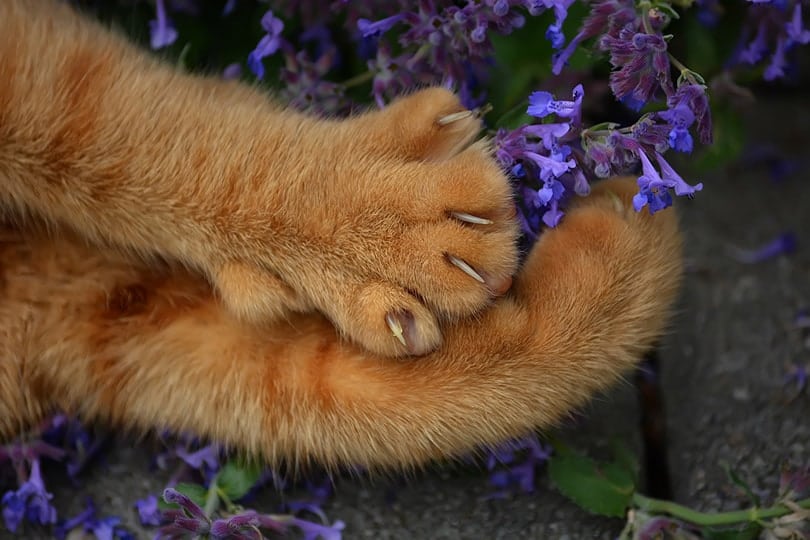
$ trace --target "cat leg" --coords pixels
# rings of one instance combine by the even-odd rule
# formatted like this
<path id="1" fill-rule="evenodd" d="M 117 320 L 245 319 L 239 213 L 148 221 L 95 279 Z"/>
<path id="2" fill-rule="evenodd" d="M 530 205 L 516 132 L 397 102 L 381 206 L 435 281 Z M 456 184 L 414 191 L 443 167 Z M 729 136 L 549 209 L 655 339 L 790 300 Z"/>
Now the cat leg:
<path id="1" fill-rule="evenodd" d="M 0 304 L 0 327 L 21 333 L 31 352 L 25 373 L 34 398 L 84 417 L 142 430 L 156 428 L 195 432 L 275 462 L 282 459 L 375 467 L 405 467 L 460 453 L 541 427 L 549 427 L 628 372 L 663 332 L 681 277 L 680 241 L 674 211 L 635 213 L 631 207 L 636 182 L 628 179 L 601 183 L 569 212 L 558 227 L 544 233 L 528 258 L 510 293 L 477 317 L 445 327 L 442 347 L 416 362 L 391 361 L 340 340 L 329 322 L 316 314 L 290 316 L 288 321 L 261 327 L 238 322 L 225 312 L 204 282 L 181 270 L 158 273 L 76 243 L 55 243 L 42 239 L 22 239 L 31 255 L 5 250 L 2 255 L 5 286 Z M 20 312 L 29 314 L 30 325 L 22 327 Z"/>
<path id="2" fill-rule="evenodd" d="M 447 90 L 428 89 L 399 100 L 390 109 L 343 121 L 317 119 L 272 105 L 256 89 L 183 73 L 154 59 L 105 27 L 77 14 L 65 2 L 10 0 L 0 2 L 0 207 L 24 225 L 31 215 L 57 229 L 70 229 L 96 245 L 177 261 L 205 275 L 234 313 L 254 319 L 273 319 L 291 310 L 313 308 L 324 313 L 344 337 L 380 355 L 401 356 L 426 353 L 441 345 L 441 322 L 477 314 L 508 287 L 517 264 L 516 227 L 509 183 L 484 144 L 468 145 L 478 130 L 478 123 Z"/>

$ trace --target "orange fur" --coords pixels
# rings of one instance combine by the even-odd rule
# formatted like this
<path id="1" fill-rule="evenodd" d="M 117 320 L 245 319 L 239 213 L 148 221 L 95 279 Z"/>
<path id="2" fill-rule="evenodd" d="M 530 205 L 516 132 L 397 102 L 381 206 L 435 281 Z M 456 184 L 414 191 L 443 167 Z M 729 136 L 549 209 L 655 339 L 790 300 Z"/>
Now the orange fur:
<path id="1" fill-rule="evenodd" d="M 511 201 L 509 184 L 482 144 L 467 145 L 481 127 L 472 116 L 443 126 L 437 120 L 464 109 L 454 94 L 438 88 L 415 93 L 383 111 L 368 112 L 345 121 L 319 120 L 275 106 L 255 89 L 180 72 L 157 61 L 113 33 L 73 12 L 64 2 L 8 0 L 0 4 L 0 204 L 18 216 L 32 215 L 78 232 L 93 243 L 178 260 L 206 275 L 230 309 L 246 320 L 267 320 L 314 308 L 327 315 L 346 337 L 377 353 L 395 356 L 426 353 L 441 344 L 440 321 L 473 314 L 485 307 L 517 267 L 516 224 L 510 216 Z M 386 314 L 410 312 L 406 346 L 402 346 L 386 325 Z M 486 279 L 479 283 L 448 262 L 448 254 L 465 260 Z M 495 221 L 489 226 L 463 226 L 450 212 L 467 213 Z"/>
<path id="2" fill-rule="evenodd" d="M 0 235 L 0 440 L 16 436 L 56 407 L 91 420 L 144 430 L 158 426 L 207 436 L 268 459 L 406 467 L 551 424 L 626 372 L 661 333 L 681 277 L 680 243 L 674 213 L 636 214 L 629 205 L 636 186 L 629 179 L 604 182 L 568 212 L 561 226 L 542 235 L 505 297 L 491 303 L 506 288 L 517 261 L 508 185 L 482 144 L 468 145 L 480 126 L 472 117 L 442 126 L 435 120 L 461 108 L 454 96 L 438 88 L 419 92 L 392 105 L 342 122 L 313 119 L 273 106 L 251 88 L 178 73 L 132 48 L 125 41 L 55 3 L 6 0 L 0 4 L 0 201 L 14 223 Z M 407 351 L 392 336 L 384 315 L 406 312 Z M 486 278 L 483 285 L 447 262 L 448 252 L 469 263 Z M 454 210 L 492 219 L 492 225 L 465 225 L 451 218 Z M 429 354 L 409 361 L 386 358 L 410 352 Z M 50 235 L 37 231 L 36 220 L 46 220 Z M 150 256 L 133 260 L 131 252 Z"/>

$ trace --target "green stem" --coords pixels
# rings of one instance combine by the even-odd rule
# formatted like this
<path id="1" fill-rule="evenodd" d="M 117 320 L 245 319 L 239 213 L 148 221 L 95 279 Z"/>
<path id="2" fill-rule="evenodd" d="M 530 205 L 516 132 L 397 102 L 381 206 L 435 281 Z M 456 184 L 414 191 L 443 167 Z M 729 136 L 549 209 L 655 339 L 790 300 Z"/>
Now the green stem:
<path id="1" fill-rule="evenodd" d="M 366 82 L 374 78 L 374 73 L 371 71 L 366 71 L 352 77 L 343 82 L 342 85 L 346 88 L 357 86 Z"/>
<path id="2" fill-rule="evenodd" d="M 214 513 L 219 505 L 219 497 L 217 491 L 218 491 L 215 479 L 211 485 L 206 496 L 205 504 L 203 510 L 206 516 L 212 517 Z"/>
<path id="3" fill-rule="evenodd" d="M 758 508 L 750 508 L 745 510 L 716 513 L 705 513 L 697 511 L 673 502 L 650 498 L 635 492 L 633 499 L 634 504 L 640 509 L 653 514 L 666 514 L 677 518 L 695 525 L 704 526 L 712 526 L 729 525 L 748 522 L 757 522 L 764 519 L 777 518 L 794 512 L 794 510 L 782 505 L 762 509 Z M 810 498 L 796 502 L 801 509 L 810 509 Z"/>

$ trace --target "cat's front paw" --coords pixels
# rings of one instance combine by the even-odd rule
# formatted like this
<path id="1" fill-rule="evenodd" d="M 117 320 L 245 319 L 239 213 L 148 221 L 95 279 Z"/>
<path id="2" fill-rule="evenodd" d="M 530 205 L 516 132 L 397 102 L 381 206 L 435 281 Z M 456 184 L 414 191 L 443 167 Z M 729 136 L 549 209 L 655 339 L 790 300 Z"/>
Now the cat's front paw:
<path id="1" fill-rule="evenodd" d="M 441 323 L 476 314 L 509 289 L 518 261 L 516 238 L 518 233 L 511 188 L 486 142 L 473 142 L 480 132 L 480 120 L 474 112 L 466 110 L 451 92 L 435 88 L 414 93 L 383 109 L 339 123 L 324 122 L 289 144 L 316 144 L 307 155 L 318 156 L 295 171 L 301 182 L 291 182 L 283 204 L 284 229 L 251 236 L 276 239 L 273 255 L 256 264 L 262 255 L 245 256 L 251 265 L 229 263 L 213 274 L 213 280 L 225 303 L 237 314 L 253 320 L 282 315 L 285 310 L 317 309 L 328 317 L 342 335 L 377 354 L 388 356 L 422 355 L 442 345 Z"/>
<path id="2" fill-rule="evenodd" d="M 320 286 L 315 304 L 328 315 L 342 333 L 375 353 L 391 356 L 421 355 L 438 348 L 442 344 L 441 323 L 476 314 L 509 289 L 518 259 L 516 240 L 518 232 L 511 187 L 486 142 L 473 142 L 482 129 L 476 112 L 466 110 L 450 91 L 434 88 L 413 93 L 383 110 L 357 118 L 351 152 L 359 154 L 357 173 L 336 176 L 346 182 L 352 196 L 343 200 L 336 220 L 344 233 L 333 254 L 343 258 L 341 267 L 321 274 L 328 277 Z"/>

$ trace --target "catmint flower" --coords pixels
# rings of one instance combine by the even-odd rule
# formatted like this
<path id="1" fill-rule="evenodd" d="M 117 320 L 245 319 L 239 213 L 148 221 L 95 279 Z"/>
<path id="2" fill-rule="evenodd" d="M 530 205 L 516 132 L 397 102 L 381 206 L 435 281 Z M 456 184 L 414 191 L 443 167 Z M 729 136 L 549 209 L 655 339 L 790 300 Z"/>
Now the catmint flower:
<path id="1" fill-rule="evenodd" d="M 265 74 L 265 70 L 262 59 L 277 52 L 281 45 L 281 33 L 284 28 L 284 22 L 274 16 L 272 10 L 268 10 L 261 19 L 261 26 L 266 31 L 266 35 L 260 40 L 256 47 L 248 56 L 247 62 L 248 66 L 258 79 L 263 79 Z"/>
<path id="2" fill-rule="evenodd" d="M 121 526 L 121 519 L 115 516 L 111 516 L 98 518 L 96 514 L 96 509 L 91 498 L 87 498 L 86 509 L 73 518 L 67 520 L 57 525 L 55 529 L 55 536 L 60 540 L 66 538 L 70 532 L 80 528 L 87 536 L 91 534 L 98 540 L 135 540 L 134 536 Z"/>
<path id="3" fill-rule="evenodd" d="M 156 18 L 149 21 L 150 35 L 150 44 L 151 48 L 156 50 L 170 45 L 175 42 L 178 36 L 176 29 L 172 26 L 171 22 L 167 16 L 165 6 L 164 0 L 156 0 Z"/>
<path id="4" fill-rule="evenodd" d="M 499 489 L 490 498 L 503 496 L 508 488 L 515 487 L 521 492 L 530 493 L 534 491 L 537 468 L 547 462 L 551 455 L 550 449 L 539 442 L 536 436 L 528 436 L 523 438 L 508 442 L 489 450 L 485 464 L 490 473 L 489 480 L 491 485 Z"/>
<path id="5" fill-rule="evenodd" d="M 708 97 L 706 93 L 706 87 L 699 84 L 685 83 L 678 86 L 674 94 L 670 96 L 667 100 L 668 107 L 672 110 L 682 106 L 687 106 L 691 111 L 695 119 L 698 136 L 701 143 L 706 144 L 711 144 L 713 140 L 711 114 Z"/>
<path id="6" fill-rule="evenodd" d="M 762 20 L 758 26 L 756 37 L 739 53 L 739 60 L 751 64 L 756 64 L 762 59 L 767 52 L 768 48 L 767 43 L 767 27 L 765 22 Z"/>
<path id="7" fill-rule="evenodd" d="M 658 152 L 654 154 L 661 170 L 660 174 L 653 166 L 643 149 L 638 149 L 636 153 L 642 164 L 642 174 L 638 179 L 639 193 L 634 196 L 633 201 L 634 210 L 638 211 L 647 206 L 651 214 L 671 206 L 673 200 L 668 190 L 672 188 L 677 196 L 690 195 L 702 189 L 702 183 L 692 186 L 686 183 L 663 158 Z"/>
<path id="8" fill-rule="evenodd" d="M 764 80 L 771 81 L 785 76 L 785 69 L 787 65 L 786 53 L 787 41 L 784 37 L 779 37 L 776 48 L 769 64 L 763 73 Z"/>
<path id="9" fill-rule="evenodd" d="M 149 495 L 147 498 L 136 501 L 135 505 L 141 524 L 148 526 L 155 526 L 160 525 L 161 521 L 157 498 L 153 495 Z"/>
<path id="10" fill-rule="evenodd" d="M 16 531 L 24 519 L 37 524 L 46 525 L 55 523 L 57 516 L 56 510 L 49 502 L 53 496 L 46 489 L 41 476 L 39 458 L 32 461 L 29 477 L 16 491 L 7 491 L 0 500 L 3 518 L 6 526 L 12 533 Z"/>
<path id="11" fill-rule="evenodd" d="M 668 138 L 669 146 L 675 150 L 682 152 L 691 152 L 693 148 L 693 141 L 689 132 L 689 128 L 695 120 L 695 116 L 691 109 L 682 100 L 673 107 L 658 114 L 660 117 L 669 123 L 672 129 L 668 132 Z"/>
<path id="12" fill-rule="evenodd" d="M 210 444 L 192 452 L 190 452 L 183 446 L 178 447 L 175 454 L 190 467 L 194 469 L 202 471 L 204 470 L 215 471 L 219 469 L 219 458 L 220 450 L 218 445 L 214 444 Z"/>
<path id="13" fill-rule="evenodd" d="M 403 14 L 399 14 L 379 20 L 375 22 L 373 22 L 363 18 L 358 19 L 357 24 L 358 29 L 363 37 L 367 37 L 378 36 L 386 32 L 402 20 L 406 16 Z"/>
<path id="14" fill-rule="evenodd" d="M 345 527 L 345 523 L 339 520 L 330 525 L 320 524 L 297 518 L 290 518 L 287 522 L 301 530 L 304 540 L 342 540 L 342 531 Z"/>
<path id="15" fill-rule="evenodd" d="M 797 244 L 796 236 L 792 231 L 788 231 L 779 235 L 772 240 L 757 248 L 751 249 L 732 249 L 732 255 L 737 261 L 748 264 L 752 264 L 762 262 L 782 255 L 786 255 L 795 252 Z"/>
<path id="16" fill-rule="evenodd" d="M 660 34 L 650 34 L 637 31 L 634 25 L 626 25 L 615 37 L 609 34 L 604 35 L 599 41 L 599 49 L 609 52 L 611 64 L 614 68 L 610 77 L 610 87 L 616 98 L 635 110 L 640 110 L 642 106 L 652 98 L 660 86 L 667 94 L 671 94 L 670 66 L 666 42 Z"/>
<path id="17" fill-rule="evenodd" d="M 801 2 L 797 1 L 794 7 L 792 18 L 786 25 L 787 36 L 793 43 L 804 44 L 810 43 L 810 31 L 803 27 L 802 17 Z"/>
<path id="18" fill-rule="evenodd" d="M 540 118 L 553 114 L 561 118 L 571 119 L 573 123 L 578 124 L 581 113 L 581 105 L 584 94 L 583 87 L 580 83 L 574 89 L 572 93 L 573 101 L 554 100 L 552 95 L 547 92 L 534 92 L 529 97 L 529 106 L 527 110 L 527 114 Z"/>
<path id="19" fill-rule="evenodd" d="M 617 37 L 619 30 L 629 25 L 636 28 L 640 27 L 640 23 L 633 0 L 602 0 L 591 4 L 591 12 L 584 20 L 578 32 L 565 48 L 552 56 L 552 71 L 556 76 L 560 73 L 570 57 L 582 42 L 601 34 L 606 34 Z"/>

